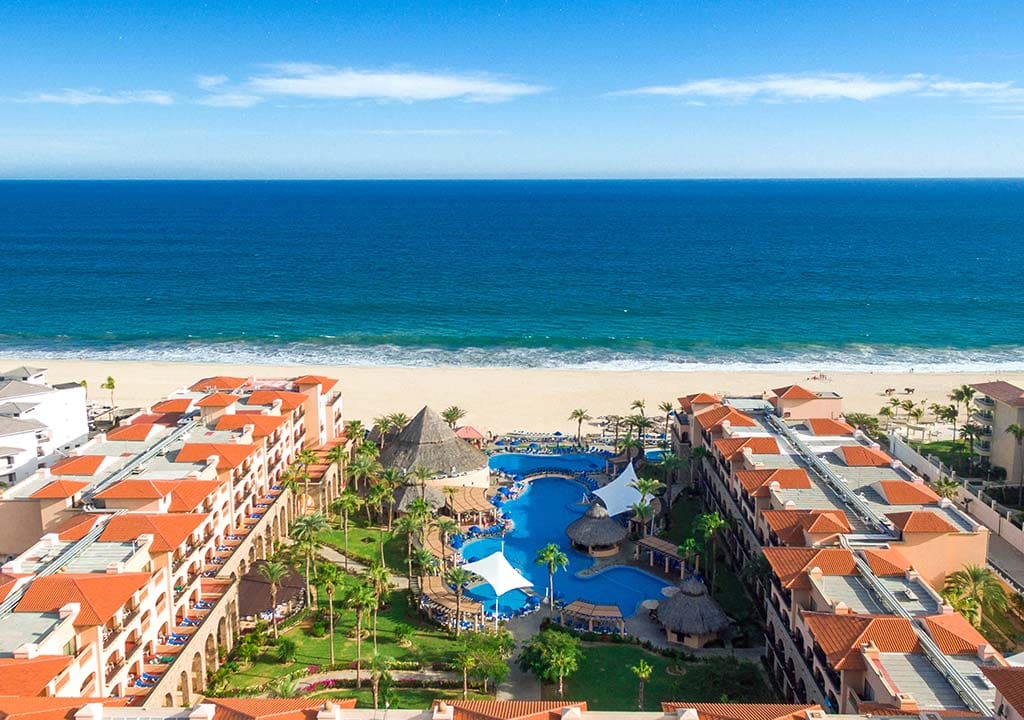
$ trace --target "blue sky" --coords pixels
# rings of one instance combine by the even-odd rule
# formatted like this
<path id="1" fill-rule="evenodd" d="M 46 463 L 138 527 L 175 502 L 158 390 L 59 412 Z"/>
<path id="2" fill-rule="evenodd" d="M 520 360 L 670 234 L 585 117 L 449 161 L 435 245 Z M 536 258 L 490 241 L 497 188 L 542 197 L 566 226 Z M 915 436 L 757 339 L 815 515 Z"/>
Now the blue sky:
<path id="1" fill-rule="evenodd" d="M 327 2 L 60 2 L 5 0 L 0 12 L 0 177 L 761 177 L 1024 176 L 1024 4 L 1017 2 L 682 2 Z"/>

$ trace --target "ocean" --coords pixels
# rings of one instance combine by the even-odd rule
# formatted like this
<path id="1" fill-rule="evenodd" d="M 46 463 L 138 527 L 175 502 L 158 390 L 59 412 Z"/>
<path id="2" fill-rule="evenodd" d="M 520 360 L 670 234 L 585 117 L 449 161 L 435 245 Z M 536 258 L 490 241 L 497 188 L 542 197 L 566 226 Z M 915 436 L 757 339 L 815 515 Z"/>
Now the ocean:
<path id="1" fill-rule="evenodd" d="M 0 182 L 0 356 L 416 366 L 442 365 L 674 370 L 724 368 L 894 370 L 1023 370 L 1024 362 L 1024 181 L 957 180 L 953 181 L 618 181 Z"/>

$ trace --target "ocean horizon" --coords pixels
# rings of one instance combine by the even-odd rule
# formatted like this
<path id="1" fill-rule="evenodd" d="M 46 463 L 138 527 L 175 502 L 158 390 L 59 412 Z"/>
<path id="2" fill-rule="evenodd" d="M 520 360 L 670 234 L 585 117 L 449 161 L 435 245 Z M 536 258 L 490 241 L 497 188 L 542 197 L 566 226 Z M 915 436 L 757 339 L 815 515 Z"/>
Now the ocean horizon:
<path id="1" fill-rule="evenodd" d="M 0 298 L 0 356 L 276 364 L 553 367 L 628 370 L 1024 371 L 1024 182 L 1017 180 L 910 180 L 12 181 L 0 181 L 0 242 L 5 290 Z"/>

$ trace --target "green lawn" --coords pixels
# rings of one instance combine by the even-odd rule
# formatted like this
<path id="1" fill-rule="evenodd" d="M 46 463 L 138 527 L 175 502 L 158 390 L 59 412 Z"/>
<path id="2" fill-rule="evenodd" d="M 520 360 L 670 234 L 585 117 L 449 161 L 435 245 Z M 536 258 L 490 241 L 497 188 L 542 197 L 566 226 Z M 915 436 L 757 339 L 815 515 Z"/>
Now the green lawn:
<path id="1" fill-rule="evenodd" d="M 391 593 L 391 606 L 381 612 L 378 618 L 378 653 L 400 660 L 414 660 L 424 663 L 449 662 L 454 653 L 455 640 L 421 618 L 414 607 L 410 608 L 408 594 L 403 591 Z M 267 683 L 281 676 L 311 665 L 329 665 L 330 637 L 314 638 L 307 633 L 308 620 L 282 633 L 282 637 L 287 637 L 297 642 L 298 648 L 295 662 L 283 664 L 268 656 L 261 656 L 251 665 L 229 675 L 227 679 L 230 686 L 238 688 Z M 356 643 L 354 637 L 355 613 L 345 610 L 335 628 L 336 663 L 352 662 L 356 656 Z M 394 627 L 401 622 L 416 628 L 409 647 L 401 647 L 394 641 Z M 373 654 L 372 640 L 368 637 L 363 640 L 364 665 Z"/>
<path id="2" fill-rule="evenodd" d="M 348 545 L 348 554 L 351 558 L 364 563 L 379 561 L 380 557 L 379 543 L 380 537 L 379 527 L 367 525 L 364 516 L 350 518 Z M 384 532 L 384 552 L 385 562 L 396 574 L 404 574 L 406 570 L 406 538 L 397 532 L 392 533 Z M 339 519 L 336 527 L 326 531 L 321 536 L 321 540 L 324 544 L 329 545 L 341 552 L 344 547 L 344 534 L 340 528 L 341 523 Z"/>
<path id="3" fill-rule="evenodd" d="M 694 522 L 701 511 L 700 500 L 696 498 L 690 498 L 684 492 L 677 500 L 670 510 L 671 522 L 665 539 L 680 545 L 691 533 Z"/>
<path id="4" fill-rule="evenodd" d="M 637 710 L 637 679 L 630 669 L 643 658 L 655 669 L 645 688 L 645 710 L 658 711 L 662 701 L 728 702 L 776 702 L 777 698 L 767 684 L 758 665 L 722 657 L 708 662 L 682 663 L 648 652 L 637 646 L 614 644 L 585 644 L 583 659 L 578 670 L 566 680 L 565 699 L 587 700 L 589 709 L 599 711 L 617 711 Z M 544 698 L 557 700 L 557 686 L 544 686 Z M 668 674 L 669 667 L 679 667 L 681 674 Z"/>
<path id="5" fill-rule="evenodd" d="M 931 455 L 935 455 L 947 466 L 954 468 L 958 473 L 967 471 L 967 451 L 964 444 L 959 441 L 944 440 L 926 443 L 910 442 L 911 446 L 926 458 Z"/>
<path id="6" fill-rule="evenodd" d="M 435 689 L 401 688 L 396 687 L 392 689 L 391 709 L 425 709 L 431 707 L 434 700 L 440 699 L 451 700 L 462 700 L 461 689 Z M 361 690 L 334 690 L 315 693 L 309 696 L 315 698 L 357 698 L 357 707 L 366 708 L 373 708 L 372 694 L 370 690 L 365 688 Z M 493 695 L 486 695 L 470 691 L 468 695 L 468 700 L 493 700 Z"/>

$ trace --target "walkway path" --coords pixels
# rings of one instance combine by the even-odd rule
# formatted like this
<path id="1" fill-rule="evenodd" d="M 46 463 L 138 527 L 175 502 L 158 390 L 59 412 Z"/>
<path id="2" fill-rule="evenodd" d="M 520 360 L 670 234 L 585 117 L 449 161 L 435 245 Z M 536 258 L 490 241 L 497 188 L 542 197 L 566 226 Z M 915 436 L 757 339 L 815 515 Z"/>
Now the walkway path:
<path id="1" fill-rule="evenodd" d="M 345 556 L 330 546 L 321 545 L 319 549 L 319 553 L 322 558 L 336 564 L 340 567 L 344 568 L 346 560 Z M 391 573 L 391 582 L 396 588 L 401 590 L 408 589 L 408 579 L 405 574 L 397 574 Z M 365 572 L 368 568 L 367 564 L 348 558 L 348 571 L 353 574 L 359 574 Z"/>
<path id="2" fill-rule="evenodd" d="M 1020 549 L 1016 548 L 1009 542 L 992 531 L 989 536 L 988 560 L 1020 587 L 1024 587 L 1024 552 Z"/>

